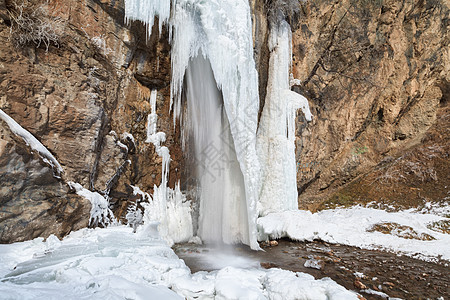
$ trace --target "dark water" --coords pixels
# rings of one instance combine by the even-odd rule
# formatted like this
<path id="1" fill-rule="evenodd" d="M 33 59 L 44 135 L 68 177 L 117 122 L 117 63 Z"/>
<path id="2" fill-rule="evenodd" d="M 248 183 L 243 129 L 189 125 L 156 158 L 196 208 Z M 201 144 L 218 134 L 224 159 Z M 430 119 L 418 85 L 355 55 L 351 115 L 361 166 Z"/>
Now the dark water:
<path id="1" fill-rule="evenodd" d="M 294 242 L 287 240 L 279 240 L 277 246 L 262 245 L 263 251 L 253 251 L 244 246 L 228 246 L 222 252 L 202 245 L 183 244 L 175 245 L 174 249 L 178 256 L 185 261 L 192 272 L 203 271 L 213 271 L 229 265 L 246 268 L 262 267 L 267 268 L 280 268 L 298 272 L 308 273 L 319 279 L 327 276 L 347 288 L 358 292 L 367 299 L 387 299 L 379 296 L 361 292 L 361 287 L 384 293 L 394 298 L 411 299 L 450 299 L 450 268 L 446 266 L 449 262 L 432 263 L 381 251 L 365 250 L 354 247 L 316 242 Z M 319 269 L 304 266 L 306 261 L 321 268 Z"/>

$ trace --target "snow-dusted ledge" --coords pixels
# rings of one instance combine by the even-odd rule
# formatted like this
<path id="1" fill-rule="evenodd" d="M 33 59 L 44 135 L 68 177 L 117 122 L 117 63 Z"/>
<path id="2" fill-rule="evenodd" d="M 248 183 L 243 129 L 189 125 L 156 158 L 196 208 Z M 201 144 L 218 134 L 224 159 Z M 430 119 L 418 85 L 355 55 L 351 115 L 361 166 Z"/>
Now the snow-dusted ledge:
<path id="1" fill-rule="evenodd" d="M 39 153 L 44 162 L 48 164 L 54 169 L 55 175 L 59 177 L 63 172 L 63 169 L 57 160 L 41 142 L 36 139 L 33 135 L 22 127 L 13 119 L 2 110 L 0 108 L 0 117 L 9 127 L 12 132 L 16 135 L 22 138 L 29 147 L 33 150 Z"/>

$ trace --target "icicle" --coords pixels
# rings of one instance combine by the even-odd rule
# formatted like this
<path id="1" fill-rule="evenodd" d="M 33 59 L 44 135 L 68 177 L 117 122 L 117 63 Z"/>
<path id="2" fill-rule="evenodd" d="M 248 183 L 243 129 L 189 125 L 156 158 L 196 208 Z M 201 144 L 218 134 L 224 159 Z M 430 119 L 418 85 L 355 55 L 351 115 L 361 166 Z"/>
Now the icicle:
<path id="1" fill-rule="evenodd" d="M 145 0 L 125 0 L 125 21 L 128 23 L 133 20 L 138 20 L 142 21 L 146 25 L 148 37 L 150 36 L 154 22 L 155 17 L 158 16 L 159 22 L 159 32 L 161 35 L 163 24 L 167 24 L 170 18 L 171 0 L 151 0 L 153 1 Z"/>
<path id="2" fill-rule="evenodd" d="M 153 222 L 159 222 L 158 229 L 160 234 L 170 245 L 176 242 L 186 242 L 192 237 L 193 233 L 190 203 L 180 191 L 179 182 L 174 190 L 167 187 L 169 174 L 170 156 L 169 148 L 160 145 L 165 142 L 166 136 L 164 132 L 157 132 L 157 109 L 156 105 L 157 95 L 157 89 L 151 91 L 149 100 L 151 111 L 147 119 L 147 137 L 146 142 L 154 144 L 156 153 L 162 158 L 162 168 L 161 172 L 162 176 L 160 186 L 154 185 L 153 198 L 148 194 L 143 192 L 137 187 L 133 187 L 135 195 L 142 195 L 140 196 L 148 202 L 140 202 L 145 209 L 143 218 L 145 224 L 150 224 Z"/>

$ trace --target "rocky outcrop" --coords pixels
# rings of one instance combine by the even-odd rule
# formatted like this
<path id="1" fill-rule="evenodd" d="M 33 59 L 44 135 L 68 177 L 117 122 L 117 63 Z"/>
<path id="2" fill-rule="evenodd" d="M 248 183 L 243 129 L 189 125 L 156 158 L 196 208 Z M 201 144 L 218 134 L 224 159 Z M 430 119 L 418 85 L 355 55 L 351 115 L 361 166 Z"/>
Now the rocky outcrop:
<path id="1" fill-rule="evenodd" d="M 427 199 L 434 201 L 442 200 L 448 193 L 449 182 L 448 171 L 436 171 L 437 180 L 429 179 L 429 189 L 422 188 L 423 179 L 409 176 L 415 163 L 427 164 L 430 159 L 437 165 L 448 162 L 445 152 L 448 146 L 448 136 L 445 132 L 448 127 L 447 107 L 450 76 L 448 17 L 449 8 L 445 1 L 320 1 L 302 1 L 298 28 L 293 34 L 293 75 L 303 82 L 294 89 L 309 98 L 315 121 L 308 125 L 299 114 L 297 130 L 297 149 L 299 200 L 300 207 L 315 209 L 321 202 L 339 199 L 343 202 L 378 201 L 384 197 L 391 203 L 401 202 L 402 206 L 414 205 Z M 391 175 L 397 178 L 396 186 L 375 184 L 360 177 L 375 179 L 390 160 L 412 167 L 399 169 Z M 400 193 L 406 189 L 415 190 L 414 196 Z M 433 194 L 431 186 L 443 191 Z M 436 150 L 425 150 L 429 146 Z M 429 172 L 435 174 L 432 167 Z M 428 140 L 432 136 L 433 143 Z"/>
<path id="2" fill-rule="evenodd" d="M 88 223 L 90 206 L 89 201 L 70 192 L 69 187 L 60 180 L 54 177 L 54 173 L 51 167 L 44 163 L 41 157 L 36 153 L 32 153 L 23 140 L 12 133 L 7 125 L 0 120 L 0 176 L 1 180 L 0 197 L 0 222 L 1 226 L 0 235 L 0 243 L 21 241 L 31 239 L 38 236 L 46 237 L 53 233 L 61 237 L 76 229 L 87 227 Z"/>

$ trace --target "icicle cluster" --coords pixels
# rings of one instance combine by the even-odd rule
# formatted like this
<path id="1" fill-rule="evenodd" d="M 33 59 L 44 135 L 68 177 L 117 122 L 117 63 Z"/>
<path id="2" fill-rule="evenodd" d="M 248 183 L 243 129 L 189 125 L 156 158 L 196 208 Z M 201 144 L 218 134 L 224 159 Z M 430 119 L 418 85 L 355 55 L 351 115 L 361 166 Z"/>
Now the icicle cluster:
<path id="1" fill-rule="evenodd" d="M 134 191 L 134 195 L 140 195 L 145 202 L 140 203 L 145 209 L 143 219 L 145 223 L 158 222 L 158 229 L 162 237 L 170 244 L 177 242 L 186 242 L 192 237 L 193 233 L 190 204 L 181 192 L 179 182 L 173 190 L 167 187 L 169 173 L 170 155 L 169 149 L 165 146 L 160 145 L 165 142 L 166 136 L 164 132 L 157 132 L 157 109 L 156 111 L 157 90 L 152 90 L 149 99 L 151 110 L 147 120 L 147 136 L 146 143 L 152 143 L 155 147 L 156 152 L 162 159 L 162 179 L 159 186 L 154 185 L 154 190 L 153 197 L 148 194 L 143 192 L 137 187 L 133 187 Z"/>
<path id="2" fill-rule="evenodd" d="M 159 0 L 155 1 L 143 0 L 135 0 L 131 1 L 125 1 L 125 16 L 126 22 L 133 20 L 138 20 L 144 22 L 147 27 L 147 32 L 150 34 L 153 26 L 155 17 L 158 16 L 159 22 L 159 32 L 161 33 L 163 24 L 168 23 L 169 17 L 170 19 L 171 0 Z M 171 1 L 175 3 L 175 0 Z"/>

